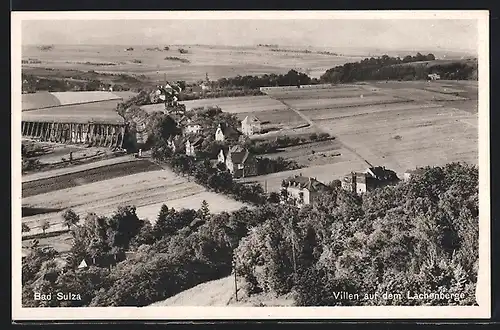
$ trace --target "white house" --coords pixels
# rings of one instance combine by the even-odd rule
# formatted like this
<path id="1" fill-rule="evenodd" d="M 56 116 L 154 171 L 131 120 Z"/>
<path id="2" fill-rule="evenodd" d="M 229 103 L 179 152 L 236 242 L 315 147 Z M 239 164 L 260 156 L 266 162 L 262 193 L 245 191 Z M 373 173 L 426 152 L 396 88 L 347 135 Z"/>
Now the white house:
<path id="1" fill-rule="evenodd" d="M 289 202 L 291 201 L 295 203 L 295 205 L 300 206 L 306 205 L 314 203 L 317 198 L 327 189 L 326 185 L 319 181 L 315 178 L 307 177 L 300 175 L 296 175 L 287 179 L 282 181 L 282 196 L 284 195 L 282 202 Z"/>
<path id="2" fill-rule="evenodd" d="M 215 140 L 218 141 L 224 141 L 229 138 L 230 139 L 237 139 L 239 135 L 239 134 L 236 130 L 231 127 L 219 124 L 216 130 L 215 136 Z"/>
<path id="3" fill-rule="evenodd" d="M 188 118 L 184 128 L 184 134 L 197 134 L 201 131 L 202 127 L 199 123 Z"/>
<path id="4" fill-rule="evenodd" d="M 250 116 L 246 116 L 241 122 L 241 130 L 243 134 L 250 136 L 254 134 L 262 132 L 261 131 L 261 121 L 256 117 L 252 115 Z"/>

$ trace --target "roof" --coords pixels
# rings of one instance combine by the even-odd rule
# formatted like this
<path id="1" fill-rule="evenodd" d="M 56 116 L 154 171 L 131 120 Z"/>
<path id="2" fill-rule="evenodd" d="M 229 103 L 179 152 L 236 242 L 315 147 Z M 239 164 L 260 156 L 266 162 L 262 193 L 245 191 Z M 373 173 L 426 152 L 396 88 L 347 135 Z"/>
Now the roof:
<path id="1" fill-rule="evenodd" d="M 284 179 L 285 184 L 289 184 L 296 185 L 302 189 L 307 189 L 310 191 L 320 191 L 326 189 L 326 185 L 319 181 L 314 178 L 304 176 L 300 175 L 296 175 L 294 176 L 289 178 L 285 180 Z"/>
<path id="2" fill-rule="evenodd" d="M 202 137 L 197 137 L 195 138 L 189 138 L 188 140 L 192 146 L 196 146 L 201 144 L 204 140 L 204 138 Z"/>
<path id="3" fill-rule="evenodd" d="M 247 116 L 242 120 L 245 121 L 253 123 L 259 123 L 262 121 L 257 118 L 257 117 L 253 115 L 248 115 L 250 116 Z"/>
<path id="4" fill-rule="evenodd" d="M 42 92 L 22 94 L 22 109 L 23 111 L 72 105 L 99 102 L 103 102 L 113 100 L 122 100 L 123 96 L 117 95 L 111 92 L 103 91 L 81 91 L 77 92 Z"/>
<path id="5" fill-rule="evenodd" d="M 106 101 L 102 102 L 99 102 L 75 105 L 62 106 L 35 110 L 25 111 L 22 112 L 22 121 L 43 122 L 78 123 L 90 123 L 113 124 L 124 125 L 125 121 L 118 113 L 116 110 L 117 104 L 121 101 Z"/>
<path id="6" fill-rule="evenodd" d="M 176 135 L 175 137 L 170 136 L 167 141 L 170 143 L 172 143 L 177 147 L 182 147 L 183 143 L 183 140 L 181 136 L 180 135 Z"/>
<path id="7" fill-rule="evenodd" d="M 230 126 L 227 126 L 223 124 L 219 124 L 219 125 L 221 128 L 224 135 L 225 136 L 239 136 L 240 134 L 237 130 Z"/>
<path id="8" fill-rule="evenodd" d="M 384 167 L 379 166 L 377 167 L 370 167 L 369 170 L 374 174 L 377 179 L 382 180 L 393 180 L 397 179 L 397 176 L 395 172 L 391 170 L 389 170 Z"/>
<path id="9" fill-rule="evenodd" d="M 243 146 L 235 145 L 237 146 L 234 146 L 229 149 L 229 153 L 231 161 L 236 164 L 242 164 L 247 160 L 249 155 L 250 155 L 249 151 L 245 148 L 241 147 Z"/>

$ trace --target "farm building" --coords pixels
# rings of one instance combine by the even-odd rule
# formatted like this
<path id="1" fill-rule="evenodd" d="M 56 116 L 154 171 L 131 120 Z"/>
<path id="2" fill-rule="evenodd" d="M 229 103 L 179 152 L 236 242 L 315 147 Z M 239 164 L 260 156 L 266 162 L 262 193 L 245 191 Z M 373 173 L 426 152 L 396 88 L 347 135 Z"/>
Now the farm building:
<path id="1" fill-rule="evenodd" d="M 196 137 L 198 138 L 193 138 L 187 139 L 185 144 L 186 150 L 186 155 L 195 157 L 196 155 L 196 151 L 201 145 L 203 141 L 203 138 L 201 137 Z"/>
<path id="2" fill-rule="evenodd" d="M 302 176 L 300 173 L 300 175 L 296 175 L 287 179 L 283 180 L 282 185 L 282 193 L 283 201 L 288 203 L 292 202 L 298 206 L 313 204 L 318 197 L 327 190 L 327 186 L 314 178 Z"/>
<path id="3" fill-rule="evenodd" d="M 380 167 L 372 167 L 368 168 L 366 172 L 362 173 L 355 173 L 353 172 L 345 176 L 344 177 L 341 184 L 343 189 L 349 191 L 355 192 L 357 194 L 365 193 L 365 192 L 374 190 L 376 188 L 394 184 L 400 181 L 399 179 L 394 171 L 378 166 Z"/>
<path id="4" fill-rule="evenodd" d="M 117 113 L 116 108 L 123 98 L 111 92 L 61 92 L 57 93 L 43 92 L 22 95 L 22 121 L 21 128 L 23 137 L 37 140 L 73 144 L 87 144 L 96 146 L 121 147 L 123 143 L 127 128 L 125 120 Z"/>
<path id="5" fill-rule="evenodd" d="M 225 154 L 225 150 L 223 148 L 219 153 L 218 158 L 219 162 L 223 162 L 226 166 L 230 173 L 236 178 L 246 177 L 251 176 L 256 174 L 257 163 L 255 158 L 247 149 L 237 145 L 232 147 Z"/>
<path id="6" fill-rule="evenodd" d="M 246 116 L 241 122 L 241 130 L 243 134 L 250 136 L 254 134 L 262 132 L 261 131 L 261 121 L 256 117 L 252 115 L 250 116 Z"/>
<path id="7" fill-rule="evenodd" d="M 216 131 L 215 136 L 215 140 L 218 141 L 224 141 L 227 139 L 231 139 L 235 140 L 240 136 L 239 132 L 235 129 L 229 126 L 219 124 Z"/>

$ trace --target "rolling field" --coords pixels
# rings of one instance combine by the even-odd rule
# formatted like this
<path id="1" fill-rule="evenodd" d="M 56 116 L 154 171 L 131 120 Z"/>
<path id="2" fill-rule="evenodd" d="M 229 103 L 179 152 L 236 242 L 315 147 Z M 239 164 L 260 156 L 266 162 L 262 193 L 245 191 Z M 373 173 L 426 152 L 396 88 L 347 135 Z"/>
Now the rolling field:
<path id="1" fill-rule="evenodd" d="M 253 96 L 231 97 L 216 98 L 182 101 L 181 103 L 185 105 L 187 111 L 201 107 L 213 107 L 218 106 L 225 112 L 237 114 L 244 112 L 262 111 L 285 110 L 288 108 L 280 102 L 264 95 L 262 96 Z M 153 104 L 140 107 L 148 112 L 162 111 L 164 108 L 164 104 Z"/>
<path id="2" fill-rule="evenodd" d="M 23 68 L 30 68 L 45 67 L 57 69 L 75 69 L 85 71 L 94 70 L 98 72 L 144 75 L 153 80 L 162 80 L 165 72 L 168 80 L 184 80 L 190 82 L 204 79 L 206 72 L 213 79 L 243 75 L 257 75 L 275 73 L 285 73 L 292 69 L 301 71 L 310 70 L 313 77 L 318 77 L 331 67 L 358 60 L 358 57 L 348 56 L 336 56 L 314 53 L 274 52 L 264 47 L 227 47 L 184 45 L 170 45 L 170 51 L 152 51 L 147 49 L 155 46 L 134 46 L 134 51 L 125 51 L 126 46 L 104 45 L 100 46 L 86 45 L 59 45 L 48 51 L 43 51 L 34 46 L 24 46 L 22 52 L 22 60 L 35 59 L 41 63 L 23 64 Z M 168 57 L 177 57 L 183 59 L 186 63 L 164 59 Z M 177 48 L 183 48 L 187 50 L 187 54 L 180 54 Z M 157 46 L 163 48 L 162 44 Z"/>
<path id="3" fill-rule="evenodd" d="M 42 92 L 27 94 L 22 94 L 22 107 L 23 111 L 28 110 L 39 109 L 49 107 L 54 107 L 78 104 L 108 101 L 115 100 L 120 100 L 128 98 L 134 95 L 136 93 L 128 92 L 120 92 L 114 93 L 102 91 L 79 91 L 77 92 Z"/>
<path id="4" fill-rule="evenodd" d="M 341 152 L 342 146 L 335 140 L 316 142 L 287 147 L 278 152 L 264 155 L 265 157 L 273 159 L 280 157 L 282 157 L 287 160 L 293 160 L 305 166 L 313 166 L 331 164 L 341 161 Z"/>
<path id="5" fill-rule="evenodd" d="M 270 96 L 281 100 L 314 124 L 311 128 L 327 132 L 336 138 L 335 143 L 305 146 L 290 147 L 281 152 L 269 156 L 293 159 L 309 167 L 297 170 L 244 179 L 247 182 L 267 183 L 268 190 L 278 190 L 282 179 L 295 174 L 317 177 L 320 181 L 327 182 L 337 179 L 352 171 L 363 171 L 369 166 L 362 160 L 366 160 L 375 166 L 385 166 L 397 172 L 400 178 L 405 170 L 428 165 L 434 166 L 456 161 L 464 161 L 474 164 L 478 162 L 478 141 L 477 118 L 477 95 L 472 94 L 473 85 L 446 81 L 441 83 L 431 82 L 376 82 L 356 87 L 364 94 L 371 92 L 376 95 L 361 98 L 357 96 L 340 98 L 334 97 L 326 97 L 328 93 L 344 93 L 343 88 L 311 91 L 311 98 L 307 97 L 308 91 L 301 90 L 270 94 Z M 461 89 L 470 88 L 467 95 L 472 99 L 467 99 L 446 93 L 423 90 L 431 84 L 438 89 L 452 88 Z"/>
<path id="6" fill-rule="evenodd" d="M 318 124 L 329 131 L 373 164 L 380 164 L 392 169 L 399 173 L 417 166 L 440 165 L 455 161 L 466 161 L 477 165 L 478 147 L 478 135 L 477 126 L 471 125 L 474 120 L 477 124 L 477 118 L 466 112 L 442 107 L 425 107 L 410 109 L 395 109 L 383 111 L 374 106 L 372 112 L 368 113 L 329 119 L 321 119 Z"/>
<path id="7" fill-rule="evenodd" d="M 216 205 L 223 205 L 223 210 L 239 209 L 243 204 L 207 191 L 201 186 L 168 170 L 152 170 L 148 168 L 142 169 L 150 171 L 123 176 L 128 172 L 120 171 L 122 176 L 53 191 L 25 197 L 22 199 L 23 207 L 46 209 L 61 209 L 71 208 L 76 212 L 83 216 L 90 212 L 100 215 L 111 215 L 119 205 L 135 205 L 139 216 L 148 218 L 157 213 L 162 203 L 176 207 L 199 207 L 203 198 L 209 203 L 212 213 L 222 209 Z M 61 212 L 52 212 L 23 217 L 22 222 L 28 224 L 32 230 L 31 233 L 38 232 L 42 221 L 46 220 L 50 222 L 52 226 L 48 231 L 64 229 L 62 225 Z M 113 176 L 112 170 L 101 175 Z M 92 174 L 89 178 L 81 178 L 88 181 L 92 181 Z M 122 165 L 114 165 L 118 169 Z M 94 173 L 91 169 L 88 173 Z"/>
<path id="8" fill-rule="evenodd" d="M 70 167 L 37 172 L 22 175 L 22 181 L 23 183 L 37 180 L 46 179 L 59 176 L 82 171 L 93 169 L 98 167 L 107 166 L 120 163 L 124 163 L 130 161 L 136 161 L 136 159 L 129 155 L 102 160 L 99 160 L 91 163 L 72 166 Z M 65 149 L 65 154 L 69 153 Z"/>
<path id="9" fill-rule="evenodd" d="M 286 100 L 286 104 L 298 110 L 321 109 L 325 109 L 348 107 L 354 107 L 366 105 L 388 104 L 395 103 L 402 103 L 407 102 L 406 100 L 384 95 L 376 95 L 374 96 L 363 97 L 335 98 L 309 99 L 290 100 Z"/>
<path id="10" fill-rule="evenodd" d="M 64 174 L 54 177 L 46 178 L 28 182 L 24 182 L 22 185 L 22 196 L 27 197 L 75 187 L 91 183 L 110 179 L 123 176 L 124 172 L 128 175 L 162 169 L 158 165 L 146 160 L 137 160 L 135 161 L 131 161 L 98 167 L 77 172 Z"/>
<path id="11" fill-rule="evenodd" d="M 91 119 L 94 123 L 117 124 L 124 124 L 124 119 L 117 113 L 116 108 L 120 101 L 113 100 L 109 101 L 72 105 L 61 106 L 50 108 L 26 111 L 22 112 L 22 121 L 43 122 L 60 122 L 83 123 L 88 123 Z"/>

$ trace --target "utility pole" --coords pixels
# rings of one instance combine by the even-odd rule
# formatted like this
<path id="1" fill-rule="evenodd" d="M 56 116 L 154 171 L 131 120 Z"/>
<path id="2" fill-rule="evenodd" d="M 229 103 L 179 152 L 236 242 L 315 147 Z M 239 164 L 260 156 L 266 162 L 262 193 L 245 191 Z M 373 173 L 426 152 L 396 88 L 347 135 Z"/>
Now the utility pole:
<path id="1" fill-rule="evenodd" d="M 293 221 L 291 217 L 290 221 L 291 227 L 291 231 L 292 249 L 292 259 L 293 265 L 294 275 L 293 277 L 295 283 L 296 281 L 296 276 L 297 272 L 296 265 L 295 246 L 295 235 L 293 227 Z"/>
<path id="2" fill-rule="evenodd" d="M 238 293 L 237 282 L 236 265 L 236 258 L 234 254 L 233 252 L 233 264 L 234 280 L 235 298 L 236 303 L 238 300 Z"/>

